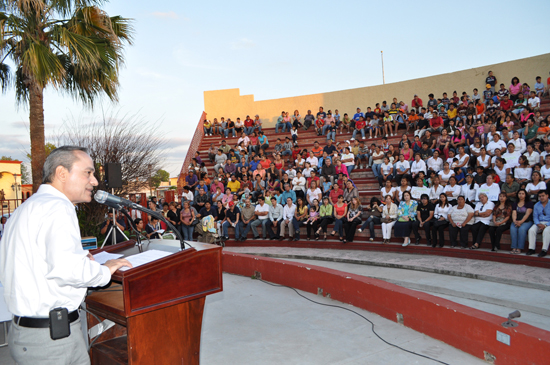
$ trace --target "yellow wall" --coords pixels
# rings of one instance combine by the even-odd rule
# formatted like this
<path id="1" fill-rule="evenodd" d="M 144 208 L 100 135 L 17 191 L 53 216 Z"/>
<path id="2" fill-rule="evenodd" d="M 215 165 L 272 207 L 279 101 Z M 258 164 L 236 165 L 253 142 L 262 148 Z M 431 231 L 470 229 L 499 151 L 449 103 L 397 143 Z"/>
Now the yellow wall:
<path id="1" fill-rule="evenodd" d="M 265 126 L 273 126 L 282 110 L 289 111 L 291 115 L 296 108 L 303 117 L 310 108 L 315 115 L 319 106 L 323 106 L 325 111 L 339 109 L 340 114 L 348 113 L 351 117 L 359 106 L 364 112 L 368 106 L 374 107 L 375 103 L 385 100 L 390 104 L 394 96 L 409 105 L 415 93 L 419 95 L 426 105 L 429 93 L 433 93 L 437 99 L 446 91 L 451 97 L 455 89 L 460 95 L 464 91 L 471 95 L 473 88 L 478 88 L 481 94 L 484 89 L 487 73 L 490 69 L 497 78 L 498 84 L 504 83 L 508 88 L 512 77 L 516 76 L 520 79 L 521 83 L 526 82 L 533 88 L 536 76 L 541 76 L 544 83 L 550 70 L 550 53 L 533 57 L 423 78 L 382 85 L 324 93 L 277 99 L 254 101 L 254 95 L 240 95 L 239 89 L 216 90 L 204 92 L 205 111 L 209 120 L 222 117 L 234 119 L 240 117 L 243 121 L 247 114 L 252 117 L 258 113 Z"/>
<path id="2" fill-rule="evenodd" d="M 14 161 L 7 162 L 3 161 L 0 161 L 0 173 L 2 173 L 2 177 L 0 179 L 0 189 L 3 189 L 5 195 L 4 198 L 7 199 L 16 199 L 15 192 L 11 187 L 14 182 L 17 182 L 17 184 L 21 184 L 21 162 L 13 163 Z M 18 188 L 17 194 L 17 198 L 21 200 L 21 192 Z M 14 178 L 14 174 L 17 175 Z"/>

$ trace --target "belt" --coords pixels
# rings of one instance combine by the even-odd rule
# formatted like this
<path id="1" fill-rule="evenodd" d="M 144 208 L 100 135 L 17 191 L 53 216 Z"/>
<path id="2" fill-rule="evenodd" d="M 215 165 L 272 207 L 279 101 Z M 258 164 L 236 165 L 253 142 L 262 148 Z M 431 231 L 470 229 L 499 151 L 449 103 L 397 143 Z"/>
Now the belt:
<path id="1" fill-rule="evenodd" d="M 46 318 L 24 317 L 14 316 L 14 322 L 20 326 L 24 327 L 33 328 L 49 328 L 50 324 L 50 318 Z M 68 316 L 69 323 L 73 323 L 79 318 L 79 314 L 78 309 L 74 311 L 69 313 Z"/>

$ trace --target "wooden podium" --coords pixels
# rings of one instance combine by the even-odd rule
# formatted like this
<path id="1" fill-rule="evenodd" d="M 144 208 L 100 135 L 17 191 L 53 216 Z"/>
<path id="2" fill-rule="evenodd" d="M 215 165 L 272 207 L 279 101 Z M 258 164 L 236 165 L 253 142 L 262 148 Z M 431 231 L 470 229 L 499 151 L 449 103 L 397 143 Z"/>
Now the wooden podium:
<path id="1" fill-rule="evenodd" d="M 90 351 L 93 364 L 103 365 L 120 364 L 198 364 L 200 359 L 200 343 L 203 312 L 206 295 L 222 291 L 222 250 L 220 246 L 196 242 L 189 242 L 193 247 L 180 251 L 180 242 L 173 240 L 153 240 L 143 246 L 143 251 L 156 250 L 171 252 L 168 256 L 126 271 L 117 271 L 112 278 L 113 283 L 110 287 L 91 293 L 85 300 L 87 310 L 98 316 L 101 320 L 108 319 L 115 322 L 114 326 L 99 336 Z M 122 254 L 126 257 L 139 253 L 134 241 L 128 241 L 113 246 L 109 246 L 90 252 L 94 254 L 103 251 Z M 88 313 L 88 329 L 97 324 L 97 320 Z"/>

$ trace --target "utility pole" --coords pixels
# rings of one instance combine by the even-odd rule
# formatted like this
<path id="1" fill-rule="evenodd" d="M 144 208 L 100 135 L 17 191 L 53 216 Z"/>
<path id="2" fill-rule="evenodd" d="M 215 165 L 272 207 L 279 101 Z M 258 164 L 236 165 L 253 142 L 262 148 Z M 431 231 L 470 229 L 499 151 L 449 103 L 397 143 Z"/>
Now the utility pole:
<path id="1" fill-rule="evenodd" d="M 383 84 L 385 84 L 384 66 L 383 51 L 381 51 L 381 56 L 382 68 Z"/>

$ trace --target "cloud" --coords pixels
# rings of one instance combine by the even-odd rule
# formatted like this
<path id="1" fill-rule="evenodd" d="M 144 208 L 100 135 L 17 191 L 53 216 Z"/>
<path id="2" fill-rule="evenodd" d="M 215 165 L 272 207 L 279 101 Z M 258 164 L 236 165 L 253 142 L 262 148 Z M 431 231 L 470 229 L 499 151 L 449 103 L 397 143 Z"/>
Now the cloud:
<path id="1" fill-rule="evenodd" d="M 168 11 L 170 12 L 153 12 L 152 14 L 155 18 L 164 19 L 179 19 L 179 15 L 172 11 Z"/>
<path id="2" fill-rule="evenodd" d="M 231 49 L 236 50 L 251 49 L 256 47 L 256 43 L 253 41 L 249 39 L 245 38 L 242 38 L 238 40 L 230 43 L 231 47 Z"/>
<path id="3" fill-rule="evenodd" d="M 19 121 L 15 122 L 10 123 L 12 127 L 17 128 L 24 128 L 28 130 L 29 128 L 29 122 Z"/>

